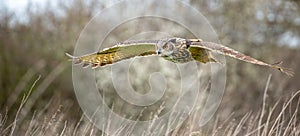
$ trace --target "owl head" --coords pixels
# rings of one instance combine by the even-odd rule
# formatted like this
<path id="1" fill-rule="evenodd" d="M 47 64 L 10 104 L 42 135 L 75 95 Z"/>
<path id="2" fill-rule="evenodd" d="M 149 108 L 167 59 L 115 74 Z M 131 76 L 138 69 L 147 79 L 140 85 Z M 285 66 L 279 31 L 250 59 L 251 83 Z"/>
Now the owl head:
<path id="1" fill-rule="evenodd" d="M 158 41 L 157 45 L 157 49 L 156 50 L 158 55 L 161 56 L 169 56 L 173 54 L 175 52 L 182 48 L 186 48 L 185 44 L 184 44 L 185 39 L 179 38 L 166 38 L 168 39 L 163 39 L 159 41 Z"/>

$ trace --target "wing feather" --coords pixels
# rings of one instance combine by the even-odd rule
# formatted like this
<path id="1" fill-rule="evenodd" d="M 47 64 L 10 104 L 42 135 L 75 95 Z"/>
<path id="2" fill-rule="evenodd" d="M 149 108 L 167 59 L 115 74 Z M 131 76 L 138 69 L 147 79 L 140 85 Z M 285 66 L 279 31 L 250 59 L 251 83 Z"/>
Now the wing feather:
<path id="1" fill-rule="evenodd" d="M 134 42 L 124 42 L 110 48 L 107 48 L 101 51 L 94 53 L 77 57 L 75 57 L 67 53 L 65 54 L 70 57 L 74 64 L 79 64 L 83 63 L 83 67 L 86 67 L 91 66 L 92 68 L 96 68 L 100 66 L 104 66 L 108 64 L 110 64 L 123 60 L 132 58 L 138 56 L 144 56 L 155 55 L 156 53 L 156 41 L 138 41 Z"/>
<path id="2" fill-rule="evenodd" d="M 220 44 L 218 44 L 211 42 L 205 42 L 201 40 L 194 40 L 194 39 L 190 41 L 190 46 L 196 48 L 200 48 L 208 50 L 214 52 L 237 59 L 254 64 L 265 66 L 276 69 L 284 73 L 289 76 L 293 76 L 294 73 L 293 72 L 291 69 L 282 67 L 279 65 L 282 63 L 271 64 L 258 60 L 252 57 L 246 55 L 235 50 Z"/>
<path id="3" fill-rule="evenodd" d="M 209 50 L 202 48 L 197 47 L 199 46 L 191 46 L 188 48 L 194 60 L 204 63 L 211 62 L 218 62 L 217 60 L 212 57 Z"/>

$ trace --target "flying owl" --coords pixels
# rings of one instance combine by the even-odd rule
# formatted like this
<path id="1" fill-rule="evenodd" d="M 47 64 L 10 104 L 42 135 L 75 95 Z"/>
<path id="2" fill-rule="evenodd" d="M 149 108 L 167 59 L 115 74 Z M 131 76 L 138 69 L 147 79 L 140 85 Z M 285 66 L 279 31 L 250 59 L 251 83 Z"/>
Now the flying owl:
<path id="1" fill-rule="evenodd" d="M 83 63 L 83 67 L 91 66 L 93 68 L 97 68 L 97 67 L 115 63 L 123 60 L 128 59 L 139 56 L 149 56 L 153 55 L 155 56 L 159 56 L 169 61 L 176 63 L 184 63 L 192 61 L 197 61 L 202 63 L 213 62 L 219 62 L 210 54 L 213 52 L 227 56 L 247 62 L 254 64 L 265 66 L 276 69 L 284 73 L 289 76 L 293 76 L 293 73 L 290 69 L 279 66 L 281 63 L 274 64 L 270 64 L 253 58 L 223 45 L 211 42 L 207 42 L 200 39 L 188 39 L 178 38 L 169 38 L 157 40 L 139 41 L 128 41 L 120 43 L 110 48 L 107 48 L 98 52 L 81 56 L 79 57 L 75 57 L 67 53 L 65 54 L 73 60 L 75 64 L 79 64 Z"/>

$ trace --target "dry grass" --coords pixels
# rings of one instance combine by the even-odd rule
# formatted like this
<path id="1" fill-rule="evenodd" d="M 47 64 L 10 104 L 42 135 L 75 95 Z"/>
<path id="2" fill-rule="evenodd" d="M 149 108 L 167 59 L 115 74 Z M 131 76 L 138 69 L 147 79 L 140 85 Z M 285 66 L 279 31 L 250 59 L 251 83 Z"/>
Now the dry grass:
<path id="1" fill-rule="evenodd" d="M 279 106 L 280 100 L 271 106 L 267 107 L 266 105 L 272 105 L 267 102 L 268 89 L 270 84 L 271 77 L 270 75 L 265 87 L 263 100 L 263 104 L 259 113 L 253 113 L 249 112 L 239 119 L 235 119 L 231 117 L 224 121 L 218 121 L 218 112 L 213 120 L 212 120 L 206 125 L 202 127 L 198 127 L 199 110 L 194 110 L 186 121 L 181 125 L 170 133 L 165 135 L 185 135 L 206 136 L 210 135 L 217 136 L 221 135 L 234 136 L 238 136 L 243 135 L 248 136 L 252 135 L 263 136 L 271 136 L 275 135 L 286 136 L 296 136 L 300 134 L 299 112 L 300 96 L 300 90 L 295 93 L 281 104 Z M 65 136 L 74 135 L 106 135 L 100 131 L 82 115 L 80 119 L 76 122 L 67 119 L 66 117 L 68 113 L 64 110 L 68 108 L 61 105 L 59 105 L 54 113 L 48 113 L 49 111 L 44 110 L 35 112 L 32 116 L 28 117 L 20 116 L 26 105 L 30 99 L 30 93 L 40 79 L 40 75 L 33 84 L 28 94 L 24 95 L 23 99 L 16 114 L 14 116 L 14 121 L 11 123 L 7 122 L 8 114 L 6 113 L 0 113 L 0 135 L 67 135 Z M 122 136 L 127 135 L 131 135 L 131 132 L 135 127 L 126 128 L 125 126 L 119 129 L 119 131 L 113 134 Z M 152 124 L 144 133 L 145 136 L 155 135 L 153 132 L 160 133 L 161 130 L 153 125 Z M 152 120 L 157 119 L 164 108 L 162 104 L 159 109 L 153 115 Z M 30 121 L 21 122 L 25 118 L 30 118 Z M 107 130 L 110 129 L 108 121 L 108 125 Z M 46 108 L 51 108 L 51 106 L 46 106 Z M 50 101 L 49 105 L 51 105 Z"/>

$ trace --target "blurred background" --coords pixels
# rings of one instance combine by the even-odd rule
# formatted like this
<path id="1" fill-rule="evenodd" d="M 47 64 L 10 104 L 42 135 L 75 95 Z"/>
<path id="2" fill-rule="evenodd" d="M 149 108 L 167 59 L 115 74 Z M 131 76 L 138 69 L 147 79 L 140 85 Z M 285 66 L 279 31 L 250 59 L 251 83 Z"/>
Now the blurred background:
<path id="1" fill-rule="evenodd" d="M 99 11 L 114 4 L 118 0 L 70 0 L 66 1 L 50 0 L 6 0 L 0 2 L 0 111 L 0 135 L 35 134 L 61 134 L 70 135 L 74 134 L 83 135 L 90 134 L 94 135 L 101 134 L 83 116 L 75 96 L 72 85 L 71 64 L 65 56 L 65 52 L 72 53 L 80 33 L 93 16 Z M 292 102 L 288 105 L 289 109 L 283 118 L 281 113 L 285 104 L 300 88 L 300 75 L 298 71 L 300 67 L 300 4 L 299 0 L 254 0 L 250 1 L 236 0 L 183 0 L 182 2 L 189 4 L 202 13 L 208 20 L 217 33 L 221 43 L 253 57 L 271 63 L 283 61 L 283 66 L 291 68 L 295 71 L 294 77 L 289 77 L 275 70 L 246 63 L 230 58 L 226 58 L 227 78 L 225 92 L 221 104 L 211 124 L 201 128 L 193 129 L 182 127 L 173 134 L 185 134 L 192 133 L 196 135 L 205 135 L 204 131 L 210 135 L 214 132 L 225 132 L 230 135 L 234 131 L 223 127 L 216 129 L 214 124 L 228 123 L 233 130 L 238 129 L 240 122 L 248 122 L 247 128 L 254 131 L 256 127 L 250 128 L 249 126 L 260 126 L 252 122 L 265 122 L 276 123 L 277 116 L 285 125 L 285 129 L 291 126 L 300 130 L 299 122 L 295 121 L 300 113 L 295 111 L 298 107 L 299 95 L 296 95 Z M 276 121 L 272 121 L 261 113 L 265 106 L 266 110 L 272 109 L 273 105 L 277 105 L 271 117 Z M 273 134 L 266 132 L 275 128 L 270 126 L 265 128 L 266 131 L 255 131 L 255 134 Z M 30 93 L 26 103 L 21 103 L 25 95 Z M 284 134 L 297 134 L 297 131 L 290 130 Z M 237 136 L 247 133 L 242 130 L 237 132 Z M 272 77 L 268 85 L 266 80 L 271 73 Z M 264 90 L 267 85 L 268 93 L 264 96 Z M 109 35 L 118 36 L 117 32 Z M 248 120 L 244 121 L 246 115 Z M 185 36 L 184 31 L 181 36 Z M 119 37 L 121 39 L 126 37 Z"/>

